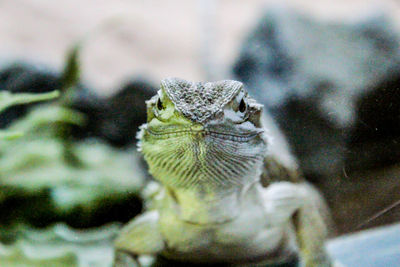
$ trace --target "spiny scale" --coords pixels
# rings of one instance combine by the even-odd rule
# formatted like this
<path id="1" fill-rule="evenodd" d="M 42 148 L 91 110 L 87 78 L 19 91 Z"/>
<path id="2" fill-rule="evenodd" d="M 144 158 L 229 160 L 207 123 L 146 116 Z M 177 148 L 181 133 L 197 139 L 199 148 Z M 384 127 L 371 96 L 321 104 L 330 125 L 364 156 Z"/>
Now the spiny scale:
<path id="1" fill-rule="evenodd" d="M 237 81 L 227 80 L 215 82 L 209 82 L 205 83 L 197 82 L 189 82 L 185 80 L 177 78 L 167 78 L 162 81 L 161 85 L 169 98 L 174 104 L 177 110 L 182 113 L 185 117 L 189 118 L 193 121 L 202 123 L 215 114 L 221 111 L 224 106 L 243 88 L 243 84 Z"/>

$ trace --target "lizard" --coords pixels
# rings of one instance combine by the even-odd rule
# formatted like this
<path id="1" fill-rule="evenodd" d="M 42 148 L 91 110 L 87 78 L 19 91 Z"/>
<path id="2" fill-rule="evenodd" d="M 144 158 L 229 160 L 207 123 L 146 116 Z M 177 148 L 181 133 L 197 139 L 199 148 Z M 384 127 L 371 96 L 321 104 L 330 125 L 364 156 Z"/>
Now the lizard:
<path id="1" fill-rule="evenodd" d="M 149 208 L 123 227 L 115 242 L 114 267 L 141 266 L 142 255 L 152 255 L 173 263 L 165 266 L 192 266 L 212 266 L 291 266 L 322 267 L 333 265 L 323 246 L 328 233 L 328 213 L 323 199 L 316 189 L 305 181 L 289 148 L 278 128 L 256 100 L 251 97 L 241 82 L 230 80 L 211 82 L 191 82 L 178 78 L 168 78 L 161 81 L 160 90 L 147 102 L 147 123 L 141 126 L 138 133 L 139 149 L 148 165 L 150 174 L 154 177 L 157 189 L 149 197 Z"/>

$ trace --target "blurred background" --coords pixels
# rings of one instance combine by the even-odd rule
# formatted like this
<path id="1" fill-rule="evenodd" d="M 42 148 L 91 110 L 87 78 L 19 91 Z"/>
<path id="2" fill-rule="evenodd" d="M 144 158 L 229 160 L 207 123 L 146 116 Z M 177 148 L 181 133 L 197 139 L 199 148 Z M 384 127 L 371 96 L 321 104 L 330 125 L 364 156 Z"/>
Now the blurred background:
<path id="1" fill-rule="evenodd" d="M 174 0 L 168 1 L 112 0 L 61 1 L 43 0 L 2 0 L 0 6 L 0 90 L 15 92 L 47 92 L 61 89 L 61 98 L 49 103 L 10 107 L 0 114 L 0 127 L 25 132 L 24 136 L 14 140 L 2 140 L 0 145 L 0 239 L 5 245 L 0 245 L 0 266 L 21 266 L 19 262 L 39 266 L 106 266 L 112 255 L 110 245 L 121 224 L 128 221 L 142 210 L 143 185 L 149 179 L 145 165 L 135 149 L 137 128 L 145 121 L 144 101 L 154 94 L 161 79 L 173 76 L 195 81 L 235 79 L 245 82 L 253 96 L 263 103 L 282 129 L 307 179 L 322 191 L 332 211 L 336 236 L 400 221 L 400 2 L 393 0 L 291 0 L 284 1 L 272 0 Z M 42 250 L 43 257 L 36 258 L 32 246 Z"/>

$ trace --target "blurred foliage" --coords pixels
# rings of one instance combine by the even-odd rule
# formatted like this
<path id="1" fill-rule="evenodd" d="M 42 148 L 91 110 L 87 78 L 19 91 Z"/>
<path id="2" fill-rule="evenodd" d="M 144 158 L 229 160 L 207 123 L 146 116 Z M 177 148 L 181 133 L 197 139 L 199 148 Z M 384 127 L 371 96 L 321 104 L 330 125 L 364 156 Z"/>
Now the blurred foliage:
<path id="1" fill-rule="evenodd" d="M 74 230 L 64 224 L 58 224 L 43 230 L 39 230 L 20 225 L 13 228 L 8 231 L 7 238 L 12 245 L 0 245 L 0 266 L 15 267 L 24 267 L 28 266 L 35 267 L 73 267 L 77 266 L 82 267 L 90 267 L 94 266 L 99 267 L 111 266 L 113 256 L 112 245 L 113 240 L 120 227 L 116 224 L 107 225 L 100 228 L 82 231 Z M 0 229 L 0 237 L 5 236 Z"/>
<path id="2" fill-rule="evenodd" d="M 14 140 L 0 141 L 0 209 L 9 211 L 0 213 L 0 222 L 9 224 L 17 220 L 24 220 L 39 226 L 61 220 L 76 226 L 84 227 L 96 225 L 116 219 L 112 214 L 110 218 L 98 218 L 101 213 L 101 209 L 109 209 L 121 202 L 128 201 L 132 206 L 129 215 L 132 216 L 140 211 L 140 204 L 137 196 L 144 183 L 144 173 L 138 163 L 138 158 L 135 151 L 115 149 L 97 140 L 87 140 L 83 142 L 71 144 L 70 151 L 66 152 L 63 139 L 58 138 L 59 124 L 67 123 L 76 124 L 82 123 L 84 119 L 79 113 L 56 105 L 38 107 L 26 116 L 9 127 L 10 130 L 27 132 L 23 138 Z M 72 155 L 79 164 L 72 164 L 67 158 Z M 106 211 L 103 216 L 108 216 Z"/>
<path id="3" fill-rule="evenodd" d="M 79 46 L 75 46 L 68 54 L 59 90 L 62 94 L 58 100 L 47 105 L 32 106 L 26 116 L 16 118 L 8 128 L 0 131 L 0 266 L 20 267 L 25 266 L 81 266 L 110 266 L 113 254 L 111 242 L 120 226 L 107 223 L 117 221 L 127 221 L 140 212 L 142 205 L 139 195 L 145 181 L 145 174 L 137 152 L 132 148 L 123 150 L 111 147 L 99 139 L 84 139 L 80 141 L 73 140 L 70 135 L 72 127 L 83 126 L 87 123 L 85 115 L 71 108 L 71 102 L 77 92 L 79 77 Z M 0 113 L 11 106 L 51 99 L 59 96 L 58 92 L 38 94 L 14 93 L 0 91 Z M 44 230 L 37 230 L 30 227 L 46 227 L 53 226 Z M 70 226 L 84 228 L 85 230 L 71 230 Z M 104 225 L 100 228 L 86 228 Z"/>
<path id="4" fill-rule="evenodd" d="M 68 90 L 71 87 L 73 87 L 80 82 L 80 67 L 79 56 L 80 48 L 81 48 L 80 44 L 77 44 L 68 52 L 64 70 L 62 76 L 61 83 L 64 90 Z"/>
<path id="5" fill-rule="evenodd" d="M 2 91 L 1 93 L 0 91 L 0 112 L 11 106 L 20 104 L 24 104 L 41 101 L 49 100 L 55 98 L 59 96 L 59 93 L 56 91 L 48 93 L 35 94 L 27 93 L 20 93 L 14 94 L 6 91 Z"/>
<path id="6" fill-rule="evenodd" d="M 25 116 L 13 122 L 8 128 L 8 132 L 18 133 L 22 132 L 26 133 L 24 138 L 14 140 L 0 141 L 0 209 L 7 212 L 0 212 L 0 223 L 9 224 L 16 222 L 28 222 L 37 226 L 45 226 L 53 222 L 63 221 L 77 227 L 87 227 L 100 225 L 110 221 L 127 221 L 141 210 L 141 203 L 138 197 L 139 192 L 143 185 L 145 176 L 139 163 L 139 158 L 134 150 L 119 150 L 111 147 L 98 140 L 86 139 L 80 142 L 75 142 L 70 138 L 71 127 L 84 125 L 86 121 L 83 114 L 68 107 L 70 98 L 78 87 L 79 77 L 79 46 L 75 46 L 68 52 L 60 90 L 62 94 L 58 101 L 46 106 L 41 105 L 35 107 Z M 16 94 L 12 95 L 2 91 L 4 106 L 25 103 L 34 100 L 48 99 L 55 96 L 55 93 L 45 94 L 40 98 L 34 98 L 27 94 Z"/>
<path id="7" fill-rule="evenodd" d="M 0 113 L 9 107 L 16 105 L 48 100 L 58 97 L 59 93 L 55 91 L 48 93 L 36 94 L 24 93 L 14 94 L 3 90 L 0 94 Z M 0 130 L 0 139 L 11 139 L 19 137 L 22 135 L 22 132 L 9 130 Z"/>

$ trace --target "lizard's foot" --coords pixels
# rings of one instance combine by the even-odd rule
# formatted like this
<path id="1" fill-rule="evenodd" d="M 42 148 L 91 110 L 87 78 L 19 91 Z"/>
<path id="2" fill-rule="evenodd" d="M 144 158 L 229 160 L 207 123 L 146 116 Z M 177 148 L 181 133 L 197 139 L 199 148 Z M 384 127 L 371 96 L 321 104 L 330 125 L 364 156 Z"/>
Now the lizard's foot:
<path id="1" fill-rule="evenodd" d="M 281 223 L 286 221 L 290 219 L 297 209 L 298 210 L 304 202 L 304 195 L 303 191 L 299 185 L 289 182 L 278 182 L 273 184 L 272 184 L 263 191 L 263 197 L 265 205 L 266 211 L 271 214 L 273 214 L 273 218 L 277 223 Z"/>

